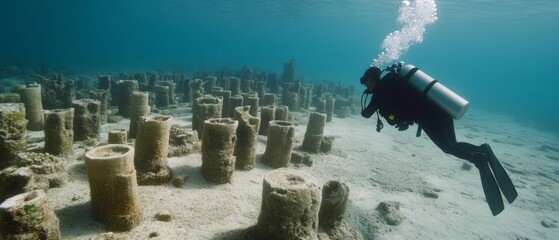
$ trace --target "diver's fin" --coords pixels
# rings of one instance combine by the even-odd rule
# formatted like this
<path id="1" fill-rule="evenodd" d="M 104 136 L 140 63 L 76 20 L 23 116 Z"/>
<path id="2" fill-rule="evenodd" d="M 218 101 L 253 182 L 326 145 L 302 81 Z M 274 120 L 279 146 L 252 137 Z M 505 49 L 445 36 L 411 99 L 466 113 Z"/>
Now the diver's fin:
<path id="1" fill-rule="evenodd" d="M 479 170 L 483 188 L 485 194 L 486 200 L 493 215 L 495 216 L 504 210 L 504 207 L 500 191 L 496 181 L 495 180 L 487 162 L 483 162 L 478 165 Z"/>
<path id="2" fill-rule="evenodd" d="M 486 152 L 488 156 L 488 160 L 492 170 L 503 194 L 509 203 L 511 203 L 517 198 L 518 194 L 511 180 L 506 171 L 501 164 L 494 154 L 491 148 L 488 144 L 482 144 L 482 146 Z"/>

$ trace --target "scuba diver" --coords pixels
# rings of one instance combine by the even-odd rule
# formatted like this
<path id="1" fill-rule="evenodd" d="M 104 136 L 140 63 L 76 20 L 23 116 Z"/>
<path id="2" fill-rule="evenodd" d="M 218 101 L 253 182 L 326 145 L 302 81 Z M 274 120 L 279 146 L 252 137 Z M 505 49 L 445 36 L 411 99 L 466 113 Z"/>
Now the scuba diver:
<path id="1" fill-rule="evenodd" d="M 433 142 L 444 152 L 468 161 L 475 165 L 479 170 L 484 193 L 491 212 L 495 216 L 504 210 L 503 202 L 500 190 L 510 204 L 517 198 L 518 194 L 507 173 L 487 143 L 478 146 L 465 142 L 457 142 L 455 134 L 453 118 L 459 119 L 465 112 L 469 104 L 468 102 L 414 66 L 410 65 L 405 65 L 401 62 L 382 70 L 377 67 L 369 67 L 361 78 L 361 84 L 365 85 L 366 89 L 363 94 L 362 101 L 362 117 L 369 118 L 377 112 L 377 133 L 384 127 L 379 115 L 385 118 L 388 123 L 402 131 L 415 123 L 418 124 L 417 138 L 423 130 Z M 368 94 L 373 94 L 369 103 L 365 108 Z M 382 73 L 386 72 L 383 78 Z"/>

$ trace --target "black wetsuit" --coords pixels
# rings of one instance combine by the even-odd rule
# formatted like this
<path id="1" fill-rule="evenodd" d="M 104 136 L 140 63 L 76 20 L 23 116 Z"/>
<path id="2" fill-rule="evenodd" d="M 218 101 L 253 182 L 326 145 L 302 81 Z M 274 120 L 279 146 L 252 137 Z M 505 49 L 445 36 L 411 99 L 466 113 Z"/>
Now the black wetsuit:
<path id="1" fill-rule="evenodd" d="M 480 154 L 484 151 L 481 146 L 477 146 L 464 142 L 457 142 L 454 127 L 453 118 L 447 113 L 433 102 L 422 95 L 422 93 L 415 89 L 395 73 L 390 72 L 374 85 L 372 100 L 367 107 L 363 110 L 362 115 L 368 118 L 378 110 L 381 116 L 384 117 L 389 124 L 396 127 L 400 130 L 406 130 L 410 125 L 417 124 L 442 151 L 473 163 L 477 166 L 480 160 Z"/>

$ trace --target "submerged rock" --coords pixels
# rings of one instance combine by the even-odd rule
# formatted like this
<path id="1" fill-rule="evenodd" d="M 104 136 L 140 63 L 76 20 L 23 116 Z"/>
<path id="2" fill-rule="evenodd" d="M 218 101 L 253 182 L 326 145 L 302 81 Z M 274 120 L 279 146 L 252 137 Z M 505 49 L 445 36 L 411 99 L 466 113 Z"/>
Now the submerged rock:
<path id="1" fill-rule="evenodd" d="M 169 146 L 169 150 L 168 157 L 172 157 L 186 155 L 200 152 L 201 148 L 201 143 L 198 137 L 198 133 L 190 128 L 182 127 L 178 125 L 172 125 L 170 132 Z"/>

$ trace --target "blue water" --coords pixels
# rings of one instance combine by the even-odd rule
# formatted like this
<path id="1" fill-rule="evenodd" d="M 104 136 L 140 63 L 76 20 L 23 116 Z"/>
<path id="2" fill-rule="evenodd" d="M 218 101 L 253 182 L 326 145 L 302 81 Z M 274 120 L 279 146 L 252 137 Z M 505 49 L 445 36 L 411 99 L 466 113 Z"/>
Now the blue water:
<path id="1" fill-rule="evenodd" d="M 192 0 L 80 1 L 63 0 L 45 1 L 20 1 L 0 0 L 0 63 L 34 65 L 63 66 L 81 71 L 104 72 L 161 68 L 194 71 L 201 69 L 216 69 L 222 66 L 238 67 L 247 64 L 257 69 L 281 72 L 285 62 L 292 58 L 297 59 L 297 73 L 307 80 L 334 80 L 339 82 L 357 84 L 359 77 L 381 50 L 380 44 L 387 34 L 399 28 L 396 22 L 400 1 L 396 0 L 294 0 L 280 1 L 262 0 L 220 1 L 214 0 L 196 1 Z M 545 130 L 559 132 L 559 98 L 556 93 L 559 88 L 559 46 L 559 0 L 473 0 L 467 1 L 445 0 L 436 2 L 438 7 L 438 19 L 434 24 L 427 26 L 423 42 L 412 47 L 400 60 L 416 65 L 470 101 L 473 108 L 510 115 Z"/>

